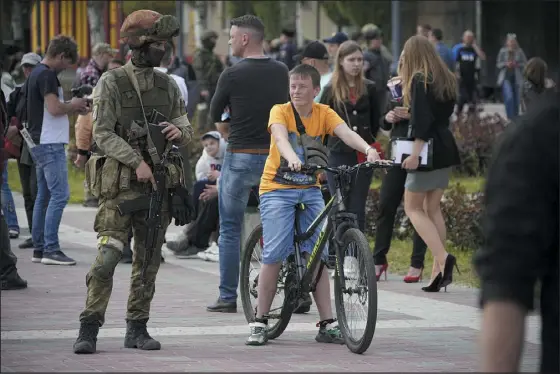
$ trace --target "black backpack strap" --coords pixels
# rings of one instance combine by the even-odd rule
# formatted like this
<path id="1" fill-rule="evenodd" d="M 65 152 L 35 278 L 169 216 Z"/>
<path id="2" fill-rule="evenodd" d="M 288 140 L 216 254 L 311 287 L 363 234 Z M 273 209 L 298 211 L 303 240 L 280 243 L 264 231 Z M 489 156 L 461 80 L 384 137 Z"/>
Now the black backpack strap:
<path id="1" fill-rule="evenodd" d="M 301 135 L 306 134 L 306 131 L 301 119 L 293 103 L 290 100 L 290 103 L 292 107 L 295 119 L 297 129 L 300 134 Z"/>

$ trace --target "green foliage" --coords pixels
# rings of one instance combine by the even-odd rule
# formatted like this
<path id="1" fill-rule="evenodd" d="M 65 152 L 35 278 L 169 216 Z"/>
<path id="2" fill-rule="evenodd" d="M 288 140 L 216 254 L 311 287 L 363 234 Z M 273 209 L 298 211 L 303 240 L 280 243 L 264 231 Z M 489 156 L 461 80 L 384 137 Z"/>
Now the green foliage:
<path id="1" fill-rule="evenodd" d="M 508 123 L 504 118 L 497 114 L 480 116 L 476 113 L 469 113 L 466 118 L 462 117 L 458 120 L 452 123 L 452 130 L 456 139 L 461 159 L 461 164 L 456 170 L 463 175 L 474 176 L 484 174 L 490 161 L 493 149 L 499 136 L 504 130 Z"/>
<path id="2" fill-rule="evenodd" d="M 456 248 L 464 250 L 478 248 L 482 242 L 482 236 L 480 226 L 483 196 L 482 192 L 468 193 L 466 188 L 462 184 L 452 184 L 446 191 L 441 206 L 447 229 L 447 241 Z M 366 228 L 365 233 L 369 236 L 374 236 L 376 229 L 376 222 L 379 212 L 379 202 L 380 196 L 379 189 L 370 189 L 368 198 L 366 204 Z M 397 211 L 394 226 L 394 238 L 402 240 L 406 240 L 412 238 L 413 228 L 401 205 Z"/>
<path id="3" fill-rule="evenodd" d="M 360 27 L 368 23 L 374 23 L 380 26 L 388 26 L 390 19 L 390 1 L 386 0 L 374 1 L 362 0 L 360 1 L 356 0 L 354 1 L 323 1 L 321 4 L 325 10 L 329 18 L 340 27 L 345 26 L 356 26 Z"/>
<path id="4" fill-rule="evenodd" d="M 338 27 L 342 27 L 351 25 L 351 21 L 346 17 L 344 13 L 340 12 L 338 5 L 339 1 L 322 1 L 321 4 L 327 15 Z"/>
<path id="5" fill-rule="evenodd" d="M 152 10 L 158 12 L 162 14 L 171 15 L 176 15 L 176 2 L 173 0 L 141 0 L 131 1 L 127 0 L 122 2 L 123 6 L 123 11 L 126 16 L 133 12 L 137 10 L 145 9 Z"/>
<path id="6" fill-rule="evenodd" d="M 279 1 L 251 1 L 253 9 L 255 13 L 263 22 L 265 26 L 265 39 L 272 39 L 277 37 L 280 35 L 282 28 L 281 5 Z"/>
<path id="7" fill-rule="evenodd" d="M 229 18 L 234 18 L 239 17 L 246 14 L 255 14 L 253 7 L 253 1 L 246 1 L 240 0 L 242 1 L 226 1 L 226 12 Z"/>

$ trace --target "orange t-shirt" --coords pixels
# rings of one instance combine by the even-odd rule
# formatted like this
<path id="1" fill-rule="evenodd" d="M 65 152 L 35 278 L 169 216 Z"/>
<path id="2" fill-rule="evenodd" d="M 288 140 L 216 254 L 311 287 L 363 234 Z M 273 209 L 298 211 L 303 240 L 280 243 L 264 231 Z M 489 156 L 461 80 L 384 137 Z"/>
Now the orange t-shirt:
<path id="1" fill-rule="evenodd" d="M 281 164 L 282 157 L 275 143 L 274 137 L 272 137 L 269 154 L 265 164 L 264 171 L 261 179 L 259 192 L 261 195 L 267 192 L 282 189 L 307 188 L 316 186 L 320 186 L 316 176 L 311 176 L 299 173 L 287 172 L 281 172 L 278 170 Z M 344 124 L 344 120 L 333 110 L 328 106 L 323 104 L 313 103 L 311 116 L 306 118 L 301 117 L 302 122 L 306 130 L 306 134 L 319 140 L 323 141 L 325 135 L 333 135 L 335 128 L 339 125 Z M 283 104 L 278 104 L 272 107 L 270 114 L 268 128 L 273 124 L 280 124 L 286 126 L 288 133 L 288 138 L 292 147 L 302 162 L 304 162 L 304 151 L 300 141 L 293 110 L 290 102 Z"/>

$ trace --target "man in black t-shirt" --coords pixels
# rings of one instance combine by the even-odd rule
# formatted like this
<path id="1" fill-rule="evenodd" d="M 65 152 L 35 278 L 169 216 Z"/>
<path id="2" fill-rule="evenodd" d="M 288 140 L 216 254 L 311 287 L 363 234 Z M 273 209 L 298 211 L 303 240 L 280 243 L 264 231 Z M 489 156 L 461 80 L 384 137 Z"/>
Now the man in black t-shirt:
<path id="1" fill-rule="evenodd" d="M 220 295 L 216 303 L 206 309 L 213 312 L 236 312 L 237 289 L 239 281 L 240 243 L 243 219 L 252 186 L 259 185 L 270 146 L 270 137 L 267 126 L 271 108 L 276 104 L 284 103 L 289 100 L 289 89 L 288 69 L 283 63 L 273 60 L 263 54 L 264 26 L 258 16 L 246 15 L 231 20 L 230 43 L 233 55 L 244 58 L 236 64 L 226 69 L 220 76 L 210 109 L 210 114 L 214 123 L 220 122 L 225 109 L 229 107 L 231 117 L 227 151 L 225 155 L 221 173 L 214 193 L 220 196 L 219 201 L 220 233 L 219 237 Z"/>
<path id="2" fill-rule="evenodd" d="M 32 262 L 50 265 L 75 265 L 76 262 L 61 251 L 58 235 L 59 227 L 64 209 L 69 199 L 69 193 L 67 162 L 65 148 L 69 141 L 69 123 L 68 114 L 73 113 L 85 114 L 90 111 L 88 98 L 74 98 L 69 102 L 64 102 L 63 91 L 57 76 L 63 70 L 68 68 L 77 61 L 77 46 L 75 41 L 67 36 L 60 35 L 50 41 L 45 57 L 33 70 L 27 81 L 27 125 L 25 129 L 31 139 L 29 146 L 31 154 L 35 163 L 37 179 L 37 194 L 34 206 L 32 226 L 32 238 L 34 246 Z"/>
<path id="3" fill-rule="evenodd" d="M 456 73 L 459 80 L 459 98 L 457 108 L 457 115 L 461 114 L 465 104 L 470 104 L 470 110 L 474 112 L 476 101 L 476 90 L 478 79 L 478 67 L 479 59 L 484 60 L 485 56 L 478 46 L 476 45 L 472 31 L 466 30 L 463 36 L 463 45 L 457 50 L 456 61 L 457 65 L 456 69 Z"/>

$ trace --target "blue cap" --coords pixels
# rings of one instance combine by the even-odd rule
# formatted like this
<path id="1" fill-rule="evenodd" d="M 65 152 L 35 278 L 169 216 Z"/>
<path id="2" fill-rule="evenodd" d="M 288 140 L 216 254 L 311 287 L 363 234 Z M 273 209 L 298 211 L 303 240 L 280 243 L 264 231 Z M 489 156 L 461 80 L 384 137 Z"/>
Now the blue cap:
<path id="1" fill-rule="evenodd" d="M 346 33 L 342 32 L 337 32 L 333 34 L 331 38 L 324 39 L 323 42 L 331 44 L 341 44 L 349 39 Z"/>

